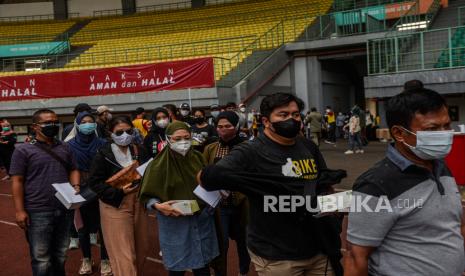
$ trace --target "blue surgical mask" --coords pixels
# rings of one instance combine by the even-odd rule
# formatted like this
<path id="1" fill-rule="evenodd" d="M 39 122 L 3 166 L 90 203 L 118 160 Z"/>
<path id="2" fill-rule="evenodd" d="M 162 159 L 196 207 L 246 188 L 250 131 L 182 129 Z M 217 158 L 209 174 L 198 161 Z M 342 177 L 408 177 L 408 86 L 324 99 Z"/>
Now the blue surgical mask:
<path id="1" fill-rule="evenodd" d="M 450 152 L 453 144 L 453 139 L 454 131 L 418 131 L 415 133 L 404 128 L 402 128 L 406 131 L 411 134 L 416 136 L 416 146 L 412 146 L 404 142 L 403 143 L 418 157 L 423 160 L 433 160 L 442 159 L 446 157 Z"/>
<path id="2" fill-rule="evenodd" d="M 213 116 L 216 120 L 217 117 L 220 113 L 220 111 L 211 111 L 212 118 Z"/>
<path id="3" fill-rule="evenodd" d="M 85 135 L 89 135 L 93 133 L 95 133 L 96 127 L 96 123 L 83 123 L 78 126 L 79 133 L 80 132 Z"/>

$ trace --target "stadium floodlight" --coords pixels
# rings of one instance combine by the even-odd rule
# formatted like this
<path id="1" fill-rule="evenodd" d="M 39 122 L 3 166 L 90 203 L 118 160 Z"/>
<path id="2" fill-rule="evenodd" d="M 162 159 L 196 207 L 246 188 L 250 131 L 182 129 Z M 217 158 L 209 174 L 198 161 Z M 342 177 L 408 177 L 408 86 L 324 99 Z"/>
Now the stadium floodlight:
<path id="1" fill-rule="evenodd" d="M 421 21 L 410 23 L 405 23 L 398 26 L 397 27 L 398 31 L 417 30 L 422 29 L 426 29 L 429 23 L 429 21 L 425 20 L 426 21 Z"/>

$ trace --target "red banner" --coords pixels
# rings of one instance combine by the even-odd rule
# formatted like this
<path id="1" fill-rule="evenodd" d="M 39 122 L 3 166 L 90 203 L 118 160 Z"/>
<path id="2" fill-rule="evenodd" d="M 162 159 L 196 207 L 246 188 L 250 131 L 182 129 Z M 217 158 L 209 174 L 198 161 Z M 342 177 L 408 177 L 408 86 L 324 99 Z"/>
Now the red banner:
<path id="1" fill-rule="evenodd" d="M 213 63 L 213 58 L 203 58 L 199 59 L 132 66 L 85 70 L 50 73 L 4 77 L 0 77 L 0 101 L 70 97 L 89 96 L 99 96 L 113 94 L 185 89 L 190 88 L 205 88 L 214 87 L 215 83 Z"/>

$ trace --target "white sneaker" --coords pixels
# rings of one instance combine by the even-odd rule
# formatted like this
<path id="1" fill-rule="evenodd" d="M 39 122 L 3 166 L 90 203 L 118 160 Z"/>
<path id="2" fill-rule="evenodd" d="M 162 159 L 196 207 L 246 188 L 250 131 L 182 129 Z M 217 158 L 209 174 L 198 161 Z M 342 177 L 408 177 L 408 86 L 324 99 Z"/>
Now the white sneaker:
<path id="1" fill-rule="evenodd" d="M 111 267 L 110 262 L 109 260 L 102 260 L 100 266 L 100 270 L 101 276 L 109 276 L 113 275 Z"/>
<path id="2" fill-rule="evenodd" d="M 90 259 L 88 258 L 83 258 L 79 271 L 79 275 L 88 275 L 92 274 L 92 263 Z"/>
<path id="3" fill-rule="evenodd" d="M 350 154 L 354 154 L 354 151 L 350 150 L 348 150 L 343 154 L 349 155 Z"/>
<path id="4" fill-rule="evenodd" d="M 74 249 L 78 249 L 79 247 L 79 239 L 77 238 L 71 238 L 70 241 L 69 248 L 70 250 Z"/>
<path id="5" fill-rule="evenodd" d="M 364 152 L 364 150 L 359 150 L 359 152 L 357 153 L 363 154 Z"/>
<path id="6" fill-rule="evenodd" d="M 98 242 L 97 233 L 91 233 L 89 234 L 90 236 L 90 241 L 91 245 L 98 245 Z"/>
<path id="7" fill-rule="evenodd" d="M 360 150 L 356 150 L 355 152 L 356 154 L 360 153 Z"/>

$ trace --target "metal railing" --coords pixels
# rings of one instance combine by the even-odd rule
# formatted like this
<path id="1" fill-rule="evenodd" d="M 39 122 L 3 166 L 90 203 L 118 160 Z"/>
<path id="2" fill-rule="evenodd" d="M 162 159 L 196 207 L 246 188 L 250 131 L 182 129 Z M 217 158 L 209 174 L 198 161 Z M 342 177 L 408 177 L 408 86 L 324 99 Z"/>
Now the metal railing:
<path id="1" fill-rule="evenodd" d="M 153 5 L 137 7 L 136 10 L 137 13 L 143 13 L 156 12 L 174 10 L 191 8 L 191 1 L 182 1 L 184 2 L 179 2 L 164 4 Z"/>
<path id="2" fill-rule="evenodd" d="M 0 45 L 22 44 L 39 42 L 60 41 L 68 41 L 69 37 L 67 33 L 66 32 L 60 34 L 38 35 L 16 36 L 0 36 Z"/>
<path id="3" fill-rule="evenodd" d="M 397 72 L 408 70 L 415 70 L 416 64 L 420 64 L 424 63 L 424 57 L 420 55 L 420 61 L 415 53 L 423 52 L 425 48 L 445 40 L 445 37 L 432 37 L 428 35 L 428 45 L 424 45 L 424 37 L 416 35 L 418 31 L 428 29 L 431 25 L 440 8 L 440 0 L 434 0 L 425 14 L 420 14 L 419 6 L 419 2 L 412 6 L 391 28 L 386 34 L 384 38 L 369 40 L 367 43 L 368 74 L 379 74 Z"/>
<path id="4" fill-rule="evenodd" d="M 335 11 L 342 11 L 356 9 L 374 6 L 381 5 L 396 3 L 405 2 L 405 0 L 335 0 L 333 4 L 332 10 Z"/>
<path id="5" fill-rule="evenodd" d="M 193 58 L 201 56 L 221 55 L 233 55 L 241 51 L 249 45 L 257 40 L 257 36 L 242 36 L 212 40 L 207 40 L 166 45 L 159 45 L 148 47 L 125 49 L 118 49 L 107 51 L 84 53 L 86 54 L 65 54 L 47 55 L 24 58 L 19 58 L 3 59 L 1 70 L 8 71 L 11 69 L 11 64 L 16 64 L 14 71 L 20 71 L 25 69 L 20 65 L 25 63 L 30 59 L 47 61 L 42 64 L 42 70 L 66 67 L 71 68 L 75 67 L 107 65 L 122 63 L 129 63 L 155 61 L 163 61 L 184 58 Z"/>
<path id="6" fill-rule="evenodd" d="M 55 14 L 44 14 L 40 15 L 36 15 L 22 16 L 0 17 L 0 22 L 5 23 L 22 23 L 32 21 L 40 21 L 55 20 Z M 68 18 L 77 18 L 79 17 L 79 13 L 69 13 L 67 14 Z"/>
<path id="7" fill-rule="evenodd" d="M 316 19 L 315 23 L 311 28 L 307 28 L 304 34 L 301 38 L 301 40 L 315 40 L 333 37 L 339 37 L 385 31 L 389 28 L 388 21 L 384 18 L 377 18 L 375 14 L 370 14 L 370 12 L 362 9 L 356 9 L 347 11 L 337 12 L 319 16 Z"/>
<path id="8" fill-rule="evenodd" d="M 228 26 L 236 24 L 256 23 L 258 19 L 263 23 L 274 21 L 278 21 L 284 18 L 291 18 L 295 16 L 296 12 L 302 9 L 308 9 L 307 3 L 295 6 L 289 6 L 285 8 L 271 8 L 258 11 L 245 12 L 227 16 L 221 15 L 215 15 L 198 19 L 191 19 L 170 21 L 161 23 L 155 23 L 136 25 L 131 25 L 131 28 L 125 27 L 114 27 L 101 29 L 87 30 L 82 30 L 75 35 L 72 40 L 82 42 L 109 39 L 125 38 L 129 37 L 154 35 L 172 32 L 180 32 L 183 30 L 189 31 L 195 26 L 196 30 L 205 29 L 210 29 L 215 27 Z M 265 15 L 269 12 L 269 16 Z"/>
<path id="9" fill-rule="evenodd" d="M 372 40 L 368 45 L 368 71 L 370 75 L 414 71 L 431 70 L 435 69 L 460 67 L 465 66 L 465 26 L 442 29 L 431 30 L 395 36 L 389 39 Z M 411 44 L 413 40 L 419 47 L 404 47 L 404 44 Z M 391 65 L 394 60 L 394 66 Z"/>
<path id="10" fill-rule="evenodd" d="M 166 11 L 181 9 L 187 9 L 192 7 L 192 1 L 183 1 L 179 2 L 160 4 L 136 7 L 136 13 L 146 13 Z M 94 17 L 99 17 L 114 16 L 126 14 L 132 12 L 132 10 L 126 9 L 109 9 L 105 10 L 97 10 L 93 12 Z M 232 3 L 237 2 L 244 2 L 249 0 L 210 0 L 205 4 L 210 5 L 215 5 Z"/>
<path id="11" fill-rule="evenodd" d="M 54 55 L 61 54 L 64 52 L 70 52 L 70 45 L 69 41 L 62 41 L 62 42 L 48 52 L 47 55 Z"/>
<path id="12" fill-rule="evenodd" d="M 217 86 L 227 87 L 231 87 L 250 73 L 254 69 L 268 56 L 270 52 L 284 44 L 285 40 L 284 27 L 284 19 L 277 24 L 246 47 L 231 58 L 217 57 L 214 59 L 215 67 L 215 76 L 224 76 L 221 80 L 217 82 Z"/>
<path id="13" fill-rule="evenodd" d="M 458 22 L 457 20 L 458 26 L 465 25 L 465 6 L 463 6 L 458 8 Z"/>

